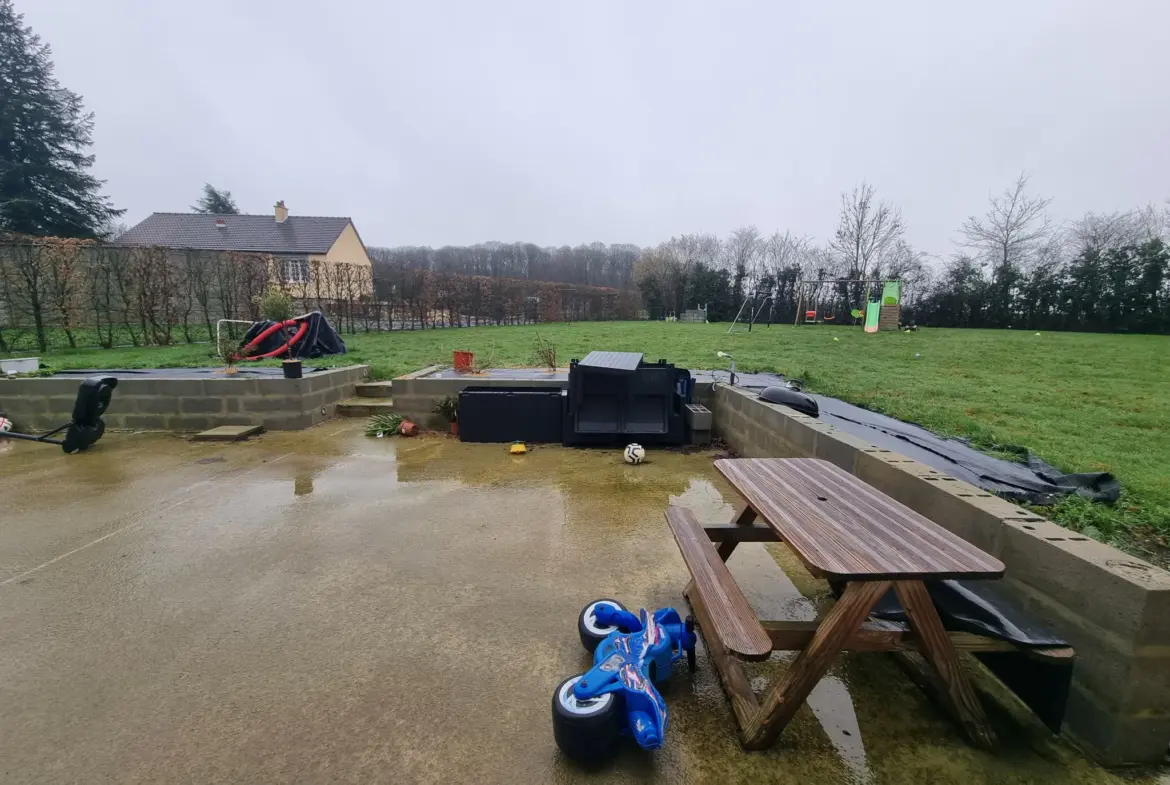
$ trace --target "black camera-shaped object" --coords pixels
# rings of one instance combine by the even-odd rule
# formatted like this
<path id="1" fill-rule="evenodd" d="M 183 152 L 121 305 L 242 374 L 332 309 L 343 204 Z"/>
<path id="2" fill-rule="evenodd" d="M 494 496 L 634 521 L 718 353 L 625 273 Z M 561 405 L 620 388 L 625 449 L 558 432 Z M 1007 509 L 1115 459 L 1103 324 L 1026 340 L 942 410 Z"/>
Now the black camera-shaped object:
<path id="1" fill-rule="evenodd" d="M 81 383 L 74 406 L 71 421 L 66 428 L 66 433 L 62 443 L 63 452 L 71 454 L 85 450 L 101 438 L 105 429 L 105 424 L 101 418 L 111 403 L 113 389 L 117 386 L 117 377 L 89 377 Z"/>
<path id="2" fill-rule="evenodd" d="M 110 405 L 113 390 L 117 385 L 117 378 L 96 376 L 85 379 L 79 387 L 72 414 L 72 419 L 67 423 L 41 435 L 36 435 L 10 431 L 0 431 L 0 438 L 39 442 L 60 445 L 65 453 L 72 454 L 86 450 L 103 436 L 105 428 L 102 416 Z M 51 438 L 62 431 L 66 433 L 63 439 Z"/>

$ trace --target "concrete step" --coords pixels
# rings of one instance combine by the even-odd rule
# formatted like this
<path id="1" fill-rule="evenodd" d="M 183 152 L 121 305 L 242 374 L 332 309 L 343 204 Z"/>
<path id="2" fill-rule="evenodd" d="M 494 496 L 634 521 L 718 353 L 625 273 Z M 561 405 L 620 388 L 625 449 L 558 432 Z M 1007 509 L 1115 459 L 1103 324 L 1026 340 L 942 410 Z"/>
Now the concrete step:
<path id="1" fill-rule="evenodd" d="M 264 429 L 262 425 L 245 425 L 241 426 L 221 426 L 197 434 L 192 437 L 194 441 L 225 441 L 232 442 L 245 440 L 251 436 L 263 433 Z"/>
<path id="2" fill-rule="evenodd" d="M 392 393 L 392 381 L 379 381 L 373 382 L 360 383 L 356 387 L 356 396 L 366 398 L 389 398 Z"/>
<path id="3" fill-rule="evenodd" d="M 388 398 L 355 397 L 338 402 L 336 411 L 338 416 L 347 417 L 367 417 L 377 414 L 393 412 L 393 401 Z"/>

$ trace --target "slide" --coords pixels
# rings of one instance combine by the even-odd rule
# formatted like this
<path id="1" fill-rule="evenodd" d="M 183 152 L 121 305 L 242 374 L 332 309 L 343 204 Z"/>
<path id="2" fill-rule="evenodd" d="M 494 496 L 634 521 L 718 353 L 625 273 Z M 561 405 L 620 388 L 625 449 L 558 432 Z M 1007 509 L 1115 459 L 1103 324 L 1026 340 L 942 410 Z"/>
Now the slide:
<path id="1" fill-rule="evenodd" d="M 876 333 L 879 329 L 881 302 L 869 302 L 866 307 L 864 327 L 865 332 L 870 333 Z"/>

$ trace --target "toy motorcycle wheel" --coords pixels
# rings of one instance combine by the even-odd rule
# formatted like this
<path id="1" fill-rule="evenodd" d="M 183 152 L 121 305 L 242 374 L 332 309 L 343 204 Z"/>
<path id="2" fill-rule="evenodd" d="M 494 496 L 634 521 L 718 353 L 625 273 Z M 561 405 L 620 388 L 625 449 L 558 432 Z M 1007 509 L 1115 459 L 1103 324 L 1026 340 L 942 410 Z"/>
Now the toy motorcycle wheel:
<path id="1" fill-rule="evenodd" d="M 601 642 L 613 632 L 620 629 L 616 626 L 608 626 L 600 624 L 595 615 L 597 607 L 604 604 L 610 605 L 622 610 L 626 610 L 625 606 L 615 600 L 604 598 L 593 601 L 586 605 L 579 614 L 578 627 L 580 639 L 583 646 L 588 652 L 593 653 Z"/>
<path id="2" fill-rule="evenodd" d="M 558 746 L 567 757 L 583 765 L 598 764 L 611 758 L 615 754 L 621 735 L 621 719 L 619 701 L 612 692 L 586 701 L 578 701 L 573 694 L 573 687 L 583 676 L 578 675 L 569 678 L 558 685 L 552 697 L 552 716 L 554 737 Z"/>

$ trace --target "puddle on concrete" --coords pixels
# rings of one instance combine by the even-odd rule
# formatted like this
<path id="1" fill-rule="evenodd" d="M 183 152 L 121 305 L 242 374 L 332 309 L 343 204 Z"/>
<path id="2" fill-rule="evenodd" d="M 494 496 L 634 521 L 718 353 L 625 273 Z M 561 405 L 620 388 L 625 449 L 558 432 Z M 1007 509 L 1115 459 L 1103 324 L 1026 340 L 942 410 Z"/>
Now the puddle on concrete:
<path id="1" fill-rule="evenodd" d="M 538 447 L 525 456 L 510 456 L 503 445 L 464 445 L 446 437 L 368 440 L 355 423 L 331 423 L 303 433 L 280 433 L 233 445 L 195 444 L 173 437 L 108 435 L 92 454 L 67 458 L 47 447 L 21 444 L 0 455 L 5 495 L 0 527 L 0 685 L 1 764 L 7 781 L 354 781 L 514 783 L 578 782 L 747 783 L 1114 783 L 1122 780 L 1097 768 L 1011 710 L 991 710 L 1004 747 L 994 757 L 966 746 L 947 718 L 915 689 L 887 657 L 868 653 L 844 656 L 769 753 L 745 753 L 738 747 L 728 704 L 702 651 L 697 674 L 680 667 L 666 692 L 672 719 L 667 746 L 651 756 L 631 748 L 603 771 L 584 774 L 560 757 L 552 740 L 548 706 L 553 685 L 588 665 L 574 630 L 576 614 L 589 599 L 610 594 L 636 607 L 680 606 L 686 574 L 661 514 L 667 503 L 685 504 L 709 521 L 730 519 L 735 499 L 706 456 L 654 451 L 640 468 L 623 465 L 619 452 Z M 730 562 L 753 605 L 768 618 L 812 619 L 827 600 L 827 587 L 806 575 L 784 547 L 740 546 Z M 749 669 L 760 683 L 784 667 L 785 654 Z"/>

